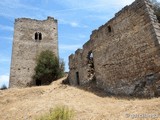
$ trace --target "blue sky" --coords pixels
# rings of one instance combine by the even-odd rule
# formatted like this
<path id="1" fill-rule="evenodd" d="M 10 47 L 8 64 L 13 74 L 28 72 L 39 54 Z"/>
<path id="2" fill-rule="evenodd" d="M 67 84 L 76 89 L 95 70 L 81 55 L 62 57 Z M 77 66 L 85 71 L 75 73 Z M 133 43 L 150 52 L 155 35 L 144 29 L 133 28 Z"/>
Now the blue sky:
<path id="1" fill-rule="evenodd" d="M 24 17 L 42 20 L 47 18 L 47 16 L 51 16 L 58 20 L 58 27 L 59 49 L 59 53 L 60 57 L 64 59 L 66 66 L 66 71 L 68 71 L 68 56 L 72 53 L 78 48 L 81 48 L 84 43 L 89 40 L 90 35 L 93 30 L 104 24 L 113 17 L 116 12 L 117 12 L 126 5 L 130 4 L 135 0 L 1 0 L 0 3 L 0 88 L 4 84 L 8 85 L 10 71 L 11 57 L 12 46 L 13 38 L 13 34 L 14 22 L 15 18 L 20 18 Z"/>

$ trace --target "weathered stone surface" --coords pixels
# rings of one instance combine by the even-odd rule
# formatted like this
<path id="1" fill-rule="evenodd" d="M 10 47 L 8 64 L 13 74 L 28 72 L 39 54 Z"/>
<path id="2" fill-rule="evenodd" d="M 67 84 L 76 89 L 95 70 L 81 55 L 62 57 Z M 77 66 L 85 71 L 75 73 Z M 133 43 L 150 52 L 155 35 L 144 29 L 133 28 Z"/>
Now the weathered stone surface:
<path id="1" fill-rule="evenodd" d="M 24 18 L 17 19 L 15 20 L 14 31 L 14 36 L 12 54 L 12 60 L 10 72 L 10 80 L 9 87 L 24 87 L 33 85 L 37 84 L 33 81 L 32 77 L 34 73 L 34 69 L 36 64 L 35 62 L 37 55 L 39 55 L 41 51 L 48 50 L 49 50 L 53 51 L 56 56 L 58 56 L 58 41 L 57 24 L 57 20 L 51 17 L 48 17 L 47 20 L 39 20 Z M 35 37 L 36 32 L 39 33 L 37 32 L 41 33 L 41 41 L 38 34 L 38 36 L 37 41 Z"/>
<path id="2" fill-rule="evenodd" d="M 159 96 L 160 94 L 160 60 L 160 46 L 159 42 L 160 26 L 154 13 L 151 3 L 147 0 L 137 0 L 130 5 L 123 8 L 120 12 L 116 13 L 114 18 L 113 18 L 104 25 L 100 26 L 98 30 L 94 30 L 90 36 L 90 40 L 83 45 L 83 50 L 75 53 L 75 55 L 72 54 L 69 58 L 69 69 L 70 67 L 69 78 L 70 84 L 75 85 L 78 83 L 81 85 L 88 84 L 93 80 L 88 74 L 89 67 L 88 63 L 89 61 L 88 54 L 92 52 L 93 54 L 94 73 L 94 78 L 96 78 L 96 85 L 101 88 L 108 92 L 115 94 L 131 95 L 138 96 L 148 96 L 146 97 Z"/>

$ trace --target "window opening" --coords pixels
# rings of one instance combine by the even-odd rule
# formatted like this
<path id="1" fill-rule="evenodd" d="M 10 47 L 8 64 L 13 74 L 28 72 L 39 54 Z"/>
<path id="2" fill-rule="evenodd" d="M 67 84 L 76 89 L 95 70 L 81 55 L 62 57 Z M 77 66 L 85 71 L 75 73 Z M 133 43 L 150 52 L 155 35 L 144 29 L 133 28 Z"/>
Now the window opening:
<path id="1" fill-rule="evenodd" d="M 42 40 L 42 35 L 43 34 L 39 33 L 39 40 Z"/>
<path id="2" fill-rule="evenodd" d="M 38 33 L 36 31 L 35 36 L 35 40 L 39 39 L 38 38 Z"/>
<path id="3" fill-rule="evenodd" d="M 36 32 L 35 35 L 35 40 L 37 41 L 38 40 L 42 40 L 42 33 L 38 32 Z"/>
<path id="4" fill-rule="evenodd" d="M 95 79 L 95 73 L 94 62 L 93 57 L 94 57 L 92 52 L 91 50 L 88 54 L 88 58 L 87 56 L 88 60 L 88 80 L 91 81 Z"/>
<path id="5" fill-rule="evenodd" d="M 78 86 L 80 84 L 79 79 L 79 72 L 76 72 L 76 76 L 77 84 Z"/>
<path id="6" fill-rule="evenodd" d="M 41 86 L 41 80 L 36 80 L 36 86 Z"/>
<path id="7" fill-rule="evenodd" d="M 111 26 L 108 26 L 108 32 L 112 32 Z"/>

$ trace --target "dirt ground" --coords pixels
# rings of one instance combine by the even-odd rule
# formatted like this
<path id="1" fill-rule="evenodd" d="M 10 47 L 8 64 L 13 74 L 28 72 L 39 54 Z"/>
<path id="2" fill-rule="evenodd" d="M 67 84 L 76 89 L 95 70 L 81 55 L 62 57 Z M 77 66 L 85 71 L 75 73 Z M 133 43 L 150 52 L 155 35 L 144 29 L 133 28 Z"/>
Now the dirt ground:
<path id="1" fill-rule="evenodd" d="M 99 95 L 85 90 L 70 86 L 66 85 L 62 85 L 61 83 L 64 78 L 54 82 L 50 86 L 30 87 L 32 88 L 16 89 L 0 90 L 0 120 L 34 120 L 38 117 L 46 113 L 51 109 L 58 105 L 65 105 L 75 110 L 75 115 L 74 120 L 129 120 L 127 119 L 135 120 L 133 119 L 140 120 L 145 120 L 149 119 L 160 120 L 160 98 L 146 99 L 135 99 L 115 97 L 111 96 Z"/>

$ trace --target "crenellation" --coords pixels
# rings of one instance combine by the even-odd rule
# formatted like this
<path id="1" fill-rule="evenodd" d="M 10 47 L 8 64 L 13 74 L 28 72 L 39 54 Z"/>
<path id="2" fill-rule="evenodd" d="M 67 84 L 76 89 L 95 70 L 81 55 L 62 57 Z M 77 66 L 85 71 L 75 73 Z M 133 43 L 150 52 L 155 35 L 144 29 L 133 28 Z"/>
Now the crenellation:
<path id="1" fill-rule="evenodd" d="M 81 54 L 83 51 L 83 49 L 77 49 L 75 52 L 75 54 Z"/>
<path id="2" fill-rule="evenodd" d="M 54 22 L 52 21 L 57 22 L 57 19 L 54 19 L 54 17 L 48 16 L 46 20 L 40 20 L 28 18 L 19 18 L 15 19 L 15 25 L 18 21 L 18 23 L 21 22 L 25 22 L 26 21 L 31 23 L 36 22 L 40 22 L 38 23 L 43 22 L 51 21 Z"/>

